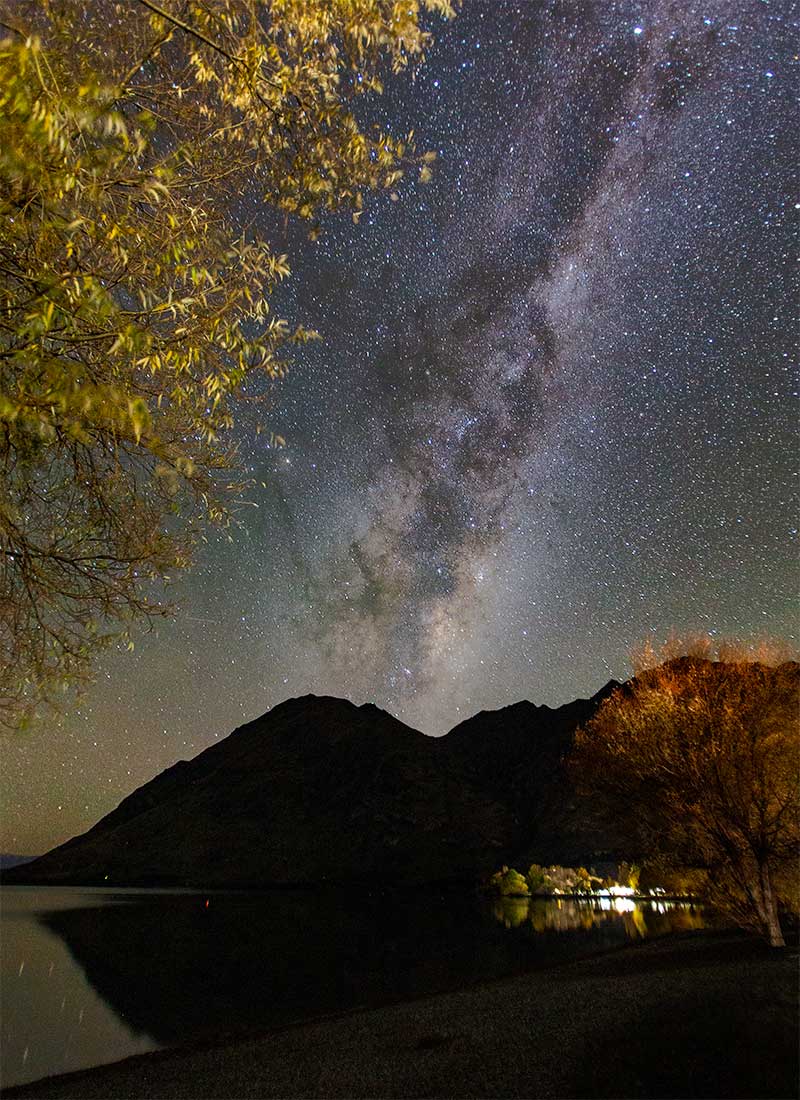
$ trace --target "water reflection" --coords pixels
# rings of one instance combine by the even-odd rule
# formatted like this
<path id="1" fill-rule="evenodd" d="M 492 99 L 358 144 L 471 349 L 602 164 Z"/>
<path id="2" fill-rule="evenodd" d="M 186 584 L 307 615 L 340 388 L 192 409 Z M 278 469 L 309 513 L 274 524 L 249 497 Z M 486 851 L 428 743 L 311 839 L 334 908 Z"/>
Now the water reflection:
<path id="1" fill-rule="evenodd" d="M 403 893 L 355 891 L 348 893 L 281 892 L 203 894 L 7 888 L 3 890 L 3 943 L 2 962 L 4 1081 L 5 1086 L 163 1046 L 263 1029 L 314 1016 L 436 992 L 585 956 L 632 938 L 703 926 L 700 912 L 686 908 L 628 903 L 620 908 L 584 901 L 504 898 L 493 901 L 456 892 Z"/>
<path id="2" fill-rule="evenodd" d="M 520 897 L 498 897 L 492 900 L 491 911 L 495 919 L 507 929 L 526 927 L 533 933 L 590 931 L 605 926 L 620 928 L 626 939 L 635 939 L 666 934 L 670 932 L 698 930 L 706 926 L 701 908 L 689 902 L 660 900 L 651 901 L 626 897 L 568 898 Z"/>
<path id="3" fill-rule="evenodd" d="M 0 979 L 3 1011 L 0 1021 L 0 1047 L 2 1051 L 2 1082 L 4 1087 L 156 1049 L 159 1045 L 148 1034 L 128 1025 L 108 1003 L 99 996 L 60 936 L 49 930 L 38 918 L 43 906 L 43 892 L 51 912 L 87 905 L 99 907 L 131 900 L 130 896 L 117 898 L 105 891 L 47 891 L 2 887 L 2 947 Z"/>

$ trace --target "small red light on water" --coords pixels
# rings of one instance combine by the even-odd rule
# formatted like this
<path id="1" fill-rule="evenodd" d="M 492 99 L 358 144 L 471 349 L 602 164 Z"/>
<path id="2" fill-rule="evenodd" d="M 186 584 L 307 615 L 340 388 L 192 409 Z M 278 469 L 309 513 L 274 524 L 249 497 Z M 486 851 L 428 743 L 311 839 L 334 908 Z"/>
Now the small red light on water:
<path id="1" fill-rule="evenodd" d="M 210 900 L 206 899 L 204 904 L 206 909 L 209 907 L 209 901 Z"/>

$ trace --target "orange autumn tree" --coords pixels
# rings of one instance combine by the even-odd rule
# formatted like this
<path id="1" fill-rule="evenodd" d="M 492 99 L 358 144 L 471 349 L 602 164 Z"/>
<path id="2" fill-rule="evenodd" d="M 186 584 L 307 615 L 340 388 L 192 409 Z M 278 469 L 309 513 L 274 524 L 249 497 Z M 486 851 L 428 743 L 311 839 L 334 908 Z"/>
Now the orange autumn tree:
<path id="1" fill-rule="evenodd" d="M 716 649 L 672 645 L 658 653 L 648 652 L 637 663 L 635 678 L 612 693 L 577 735 L 571 767 L 580 789 L 599 799 L 605 814 L 624 826 L 637 853 L 671 870 L 702 867 L 705 897 L 739 925 L 760 932 L 773 947 L 785 944 L 778 917 L 779 902 L 797 911 L 800 766 L 800 664 L 766 654 L 723 646 Z"/>

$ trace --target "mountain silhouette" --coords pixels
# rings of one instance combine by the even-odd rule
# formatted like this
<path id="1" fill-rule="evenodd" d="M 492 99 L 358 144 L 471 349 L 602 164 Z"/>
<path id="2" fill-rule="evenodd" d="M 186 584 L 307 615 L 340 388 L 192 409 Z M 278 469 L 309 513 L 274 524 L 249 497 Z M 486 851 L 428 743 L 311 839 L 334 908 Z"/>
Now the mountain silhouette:
<path id="1" fill-rule="evenodd" d="M 523 701 L 497 711 L 480 712 L 440 738 L 427 737 L 373 705 L 311 695 L 285 701 L 188 761 L 180 761 L 136 790 L 92 828 L 32 862 L 3 874 L 8 883 L 221 886 L 307 885 L 360 883 L 405 884 L 474 880 L 507 862 L 588 862 L 615 858 L 616 840 L 594 824 L 590 806 L 576 798 L 563 764 L 577 729 L 616 685 L 613 681 L 592 698 L 553 709 Z"/>

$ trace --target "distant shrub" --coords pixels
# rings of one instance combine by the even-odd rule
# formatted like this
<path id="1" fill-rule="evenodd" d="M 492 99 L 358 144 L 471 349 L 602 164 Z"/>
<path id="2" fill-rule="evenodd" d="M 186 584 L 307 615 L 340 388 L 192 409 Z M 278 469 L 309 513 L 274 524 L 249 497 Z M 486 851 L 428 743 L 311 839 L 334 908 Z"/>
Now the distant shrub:
<path id="1" fill-rule="evenodd" d="M 490 890 L 503 896 L 528 896 L 530 892 L 528 884 L 525 877 L 514 869 L 503 866 L 500 871 L 491 876 L 488 886 Z"/>
<path id="2" fill-rule="evenodd" d="M 530 892 L 545 895 L 572 893 L 586 894 L 591 892 L 599 886 L 601 881 L 599 876 L 593 874 L 583 867 L 573 868 L 555 865 L 546 867 L 533 863 L 530 867 L 526 876 Z"/>
<path id="3" fill-rule="evenodd" d="M 534 862 L 529 868 L 526 876 L 529 888 L 531 893 L 535 893 L 543 890 L 545 882 L 546 869 Z"/>

